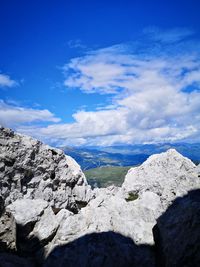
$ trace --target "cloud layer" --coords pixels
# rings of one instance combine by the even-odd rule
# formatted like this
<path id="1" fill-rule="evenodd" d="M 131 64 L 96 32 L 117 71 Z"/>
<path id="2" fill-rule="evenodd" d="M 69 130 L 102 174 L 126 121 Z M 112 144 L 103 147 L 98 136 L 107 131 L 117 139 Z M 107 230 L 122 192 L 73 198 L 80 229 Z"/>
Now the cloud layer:
<path id="1" fill-rule="evenodd" d="M 6 126 L 7 127 L 18 128 L 20 124 L 21 125 L 24 125 L 25 128 L 27 123 L 28 124 L 35 122 L 53 122 L 55 123 L 60 121 L 60 119 L 55 117 L 51 112 L 47 110 L 43 110 L 28 108 L 21 107 L 9 104 L 8 104 L 2 100 L 0 100 L 0 125 Z"/>
<path id="2" fill-rule="evenodd" d="M 154 142 L 199 141 L 200 125 L 200 52 L 198 43 L 190 42 L 186 39 L 193 33 L 188 30 L 175 30 L 168 32 L 163 32 L 153 29 L 147 29 L 144 36 L 148 42 L 144 43 L 143 39 L 133 43 L 117 45 L 89 52 L 82 57 L 74 58 L 64 66 L 63 70 L 66 77 L 64 83 L 67 88 L 73 88 L 88 94 L 96 93 L 108 95 L 110 103 L 99 110 L 88 111 L 82 110 L 73 114 L 74 123 L 55 123 L 58 119 L 48 111 L 23 110 L 19 109 L 15 110 L 17 127 L 19 131 L 29 134 L 33 133 L 37 137 L 51 143 L 82 145 L 101 145 L 126 144 Z M 46 127 L 23 125 L 23 118 L 22 114 L 30 113 L 33 121 L 39 119 L 53 122 Z M 12 115 L 5 115 L 13 121 Z M 4 115 L 0 114 L 1 120 Z M 151 32 L 151 38 L 148 37 Z"/>

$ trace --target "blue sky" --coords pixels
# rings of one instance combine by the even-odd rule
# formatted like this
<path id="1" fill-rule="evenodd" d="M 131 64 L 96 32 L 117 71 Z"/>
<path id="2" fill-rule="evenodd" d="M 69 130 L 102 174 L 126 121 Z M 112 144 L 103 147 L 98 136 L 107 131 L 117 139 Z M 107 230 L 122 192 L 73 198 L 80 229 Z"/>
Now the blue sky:
<path id="1" fill-rule="evenodd" d="M 0 47 L 0 124 L 14 129 L 20 132 L 31 135 L 53 145 L 104 145 L 185 141 L 192 142 L 199 142 L 200 118 L 200 4 L 198 0 L 188 1 L 150 1 L 146 0 L 130 1 L 81 1 L 75 0 L 71 1 L 55 0 L 32 1 L 2 0 L 0 4 L 0 34 L 1 38 Z"/>

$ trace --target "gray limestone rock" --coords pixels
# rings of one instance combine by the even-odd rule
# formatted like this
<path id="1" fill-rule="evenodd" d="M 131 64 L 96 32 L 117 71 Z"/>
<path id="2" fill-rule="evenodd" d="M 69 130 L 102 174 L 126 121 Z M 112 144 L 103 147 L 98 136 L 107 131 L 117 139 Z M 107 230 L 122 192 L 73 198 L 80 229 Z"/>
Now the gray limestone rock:
<path id="1" fill-rule="evenodd" d="M 149 157 L 141 166 L 137 167 L 131 168 L 125 178 L 122 188 L 125 193 L 126 194 L 130 193 L 141 194 L 142 192 L 149 191 L 153 192 L 159 196 L 164 207 L 166 209 L 175 198 L 183 195 L 190 190 L 199 188 L 200 185 L 197 173 L 195 171 L 195 165 L 192 161 L 178 153 L 175 149 L 171 149 L 166 152 L 160 154 L 156 154 Z"/>
<path id="2" fill-rule="evenodd" d="M 90 187 L 87 183 L 86 179 L 78 164 L 70 157 L 65 155 L 61 150 L 52 148 L 30 137 L 14 133 L 12 130 L 6 128 L 0 127 L 0 193 L 5 201 L 6 206 L 17 199 L 27 198 L 30 199 L 42 199 L 48 201 L 52 207 L 60 209 L 63 208 L 67 208 L 77 212 L 78 208 L 76 201 L 80 201 L 87 203 L 92 196 Z"/>
<path id="3" fill-rule="evenodd" d="M 11 212 L 5 211 L 5 208 L 3 199 L 0 195 L 0 252 L 5 251 L 3 252 L 10 251 L 16 251 L 16 226 L 14 217 Z"/>
<path id="4" fill-rule="evenodd" d="M 1 216 L 0 219 L 0 252 L 5 251 L 12 251 L 12 252 L 16 251 L 16 227 L 15 220 L 13 216 L 10 212 L 5 211 Z"/>
<path id="5" fill-rule="evenodd" d="M 159 197 L 155 194 L 151 192 L 144 192 L 137 200 L 128 202 L 120 196 L 108 196 L 102 194 L 92 201 L 76 215 L 69 216 L 59 224 L 60 226 L 54 239 L 50 247 L 73 241 L 74 240 L 86 234 L 112 231 L 131 238 L 137 244 L 147 244 L 152 245 L 153 243 L 152 229 L 156 222 L 156 219 L 158 215 L 158 210 L 161 209 L 161 205 Z"/>
<path id="6" fill-rule="evenodd" d="M 37 258 L 37 254 L 39 250 L 44 250 L 44 246 L 50 242 L 54 237 L 61 221 L 57 220 L 57 215 L 55 215 L 52 209 L 49 205 L 48 202 L 40 199 L 31 200 L 29 199 L 20 199 L 22 200 L 17 200 L 11 204 L 6 207 L 6 211 L 12 213 L 14 217 L 16 222 L 17 246 L 17 252 L 26 257 L 28 256 Z"/>
<path id="7" fill-rule="evenodd" d="M 70 266 L 103 266 L 147 266 L 151 267 L 155 266 L 154 259 L 154 253 L 152 249 L 153 242 L 152 229 L 156 222 L 157 214 L 160 204 L 160 200 L 158 196 L 151 192 L 145 192 L 136 200 L 128 202 L 120 195 L 117 189 L 115 191 L 112 187 L 112 190 L 100 190 L 97 197 L 93 200 L 77 214 L 65 217 L 67 218 L 60 222 L 60 226 L 54 238 L 46 248 L 48 259 L 45 266 L 55 266 L 55 261 L 59 267 Z M 99 240 L 100 243 L 95 243 L 95 240 Z M 77 254 L 81 256 L 77 258 Z M 116 196 L 114 192 L 118 194 Z M 58 255 L 64 255 L 61 257 Z"/>
<path id="8" fill-rule="evenodd" d="M 191 266 L 180 260 L 182 252 L 188 257 L 196 252 L 195 244 L 199 241 L 199 235 L 194 232 L 199 231 L 197 226 L 199 221 L 199 211 L 197 198 L 187 200 L 173 208 L 169 206 L 177 198 L 186 194 L 191 190 L 200 189 L 199 169 L 188 159 L 181 155 L 173 149 L 161 154 L 152 156 L 140 166 L 130 169 L 121 188 L 113 186 L 106 188 L 91 190 L 87 183 L 86 179 L 79 166 L 72 158 L 64 155 L 61 151 L 42 144 L 38 141 L 29 137 L 17 134 L 8 129 L 0 128 L 0 195 L 0 212 L 3 213 L 5 200 L 6 212 L 13 215 L 17 224 L 18 248 L 21 255 L 42 255 L 48 258 L 44 262 L 45 267 L 55 266 L 60 267 L 69 266 L 76 267 L 83 266 L 107 267 L 118 266 L 122 267 L 133 266 L 146 266 L 151 267 L 155 266 L 153 246 L 155 240 L 158 254 L 162 260 L 162 267 L 181 266 Z M 165 259 L 170 257 L 171 252 L 178 265 L 173 265 L 170 261 Z M 174 241 L 178 250 L 179 256 L 172 251 Z M 6 223 L 9 229 L 14 229 L 12 224 Z M 4 231 L 0 223 L 0 233 Z M 15 244 L 15 240 L 13 240 L 8 246 Z M 191 243 L 192 247 L 186 252 L 187 248 Z M 8 241 L 12 239 L 8 233 Z M 154 227 L 154 236 L 151 232 Z M 2 235 L 5 241 L 7 236 Z M 194 241 L 189 240 L 190 235 Z M 193 214 L 196 209 L 197 214 Z"/>
<path id="9" fill-rule="evenodd" d="M 20 199 L 22 200 L 17 200 L 11 204 L 6 207 L 6 210 L 12 213 L 15 218 L 17 224 L 21 226 L 25 226 L 30 223 L 32 224 L 37 222 L 41 217 L 48 205 L 48 202 L 43 200 L 38 199 L 34 200 L 26 199 Z"/>
<path id="10" fill-rule="evenodd" d="M 43 244 L 48 243 L 54 236 L 59 226 L 59 221 L 58 221 L 56 216 L 53 212 L 51 207 L 49 207 L 45 209 L 43 214 L 40 219 L 35 225 L 33 231 L 30 233 L 29 238 L 33 237 L 31 236 L 36 236 Z"/>

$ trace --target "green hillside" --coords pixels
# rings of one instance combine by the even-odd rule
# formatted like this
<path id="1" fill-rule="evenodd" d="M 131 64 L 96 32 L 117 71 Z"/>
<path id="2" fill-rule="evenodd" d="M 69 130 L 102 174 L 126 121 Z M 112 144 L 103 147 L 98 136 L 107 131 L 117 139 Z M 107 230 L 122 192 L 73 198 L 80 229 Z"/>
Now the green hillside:
<path id="1" fill-rule="evenodd" d="M 106 187 L 110 185 L 114 185 L 119 186 L 123 183 L 125 176 L 130 168 L 132 167 L 128 166 L 124 167 L 114 166 L 102 166 L 100 167 L 91 169 L 84 171 L 86 177 L 89 184 L 93 187 Z"/>

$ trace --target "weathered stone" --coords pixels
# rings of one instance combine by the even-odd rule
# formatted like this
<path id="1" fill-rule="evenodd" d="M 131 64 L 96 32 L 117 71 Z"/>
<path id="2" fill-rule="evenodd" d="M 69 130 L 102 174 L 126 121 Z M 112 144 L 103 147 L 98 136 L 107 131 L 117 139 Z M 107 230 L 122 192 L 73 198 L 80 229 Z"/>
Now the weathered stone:
<path id="1" fill-rule="evenodd" d="M 56 215 L 56 221 L 57 221 L 59 225 L 65 221 L 68 217 L 73 215 L 73 213 L 66 209 L 61 209 Z"/>
<path id="2" fill-rule="evenodd" d="M 137 168 L 138 174 L 132 185 L 130 180 L 130 187 L 126 188 L 127 183 L 125 182 L 122 188 L 112 187 L 94 190 L 96 198 L 90 201 L 88 205 L 84 208 L 76 215 L 67 217 L 65 221 L 61 222 L 56 235 L 49 246 L 48 251 L 59 251 L 59 247 L 70 243 L 77 244 L 75 240 L 79 240 L 83 236 L 95 233 L 110 232 L 119 233 L 124 236 L 131 238 L 135 244 L 140 246 L 146 244 L 147 246 L 146 254 L 142 255 L 148 255 L 150 247 L 154 244 L 152 229 L 156 223 L 156 219 L 165 211 L 175 197 L 182 194 L 189 189 L 194 188 L 199 188 L 200 184 L 195 165 L 189 160 L 185 158 L 175 151 L 171 150 L 168 152 L 152 157 L 143 166 Z M 146 186 L 146 178 L 142 176 L 144 170 L 149 180 Z M 172 190 L 175 194 L 169 194 Z M 136 183 L 136 191 L 134 188 Z M 130 179 L 135 177 L 136 176 L 130 177 Z M 137 177 L 139 176 L 141 180 Z"/>
<path id="3" fill-rule="evenodd" d="M 8 206 L 7 206 L 6 210 L 12 213 L 15 218 L 17 224 L 21 226 L 24 226 L 30 223 L 36 223 L 40 218 L 44 212 L 45 208 L 47 208 L 48 204 L 46 201 L 38 199 L 34 200 L 26 199 L 20 199 L 22 200 L 17 200 Z"/>
<path id="4" fill-rule="evenodd" d="M 84 201 L 86 204 L 92 196 L 90 187 L 87 183 L 86 179 L 78 164 L 70 157 L 65 155 L 61 150 L 52 148 L 30 137 L 14 133 L 14 132 L 7 128 L 0 127 L 0 170 L 0 193 L 5 201 L 6 206 L 17 199 L 27 198 L 34 199 L 43 199 L 49 202 L 53 208 L 67 208 L 77 212 L 78 208 L 76 201 Z"/>
<path id="5" fill-rule="evenodd" d="M 57 230 L 59 225 L 57 219 L 56 215 L 53 212 L 51 207 L 48 207 L 48 208 L 44 210 L 44 214 L 41 216 L 40 220 L 36 223 L 32 232 L 30 233 L 29 238 L 33 237 L 31 236 L 36 236 L 43 244 L 48 243 L 54 236 Z"/>
<path id="6" fill-rule="evenodd" d="M 145 192 L 136 200 L 128 202 L 119 194 L 115 196 L 114 192 L 118 192 L 118 189 L 108 190 L 100 190 L 96 199 L 90 201 L 90 203 L 77 214 L 72 216 L 67 216 L 66 219 L 60 222 L 60 226 L 53 240 L 49 245 L 47 250 L 49 257 L 45 266 L 53 266 L 54 260 L 57 262 L 58 266 L 104 266 L 154 266 L 154 255 L 151 246 L 153 243 L 152 229 L 156 222 L 157 212 L 160 205 L 160 200 L 158 196 L 151 192 Z M 94 262 L 93 259 L 100 249 L 100 256 Z M 116 252 L 120 256 L 121 260 L 114 260 Z M 101 242 L 95 245 L 94 236 Z M 119 246 L 117 233 L 121 238 L 120 242 L 123 243 Z M 80 258 L 75 257 L 78 251 L 84 251 L 84 253 L 79 252 Z M 109 254 L 111 259 L 104 260 Z M 92 251 L 89 250 L 92 245 L 93 247 Z M 85 257 L 85 263 L 81 265 L 84 262 L 83 257 Z M 62 257 L 56 256 L 62 254 Z M 121 248 L 121 252 L 117 251 Z M 106 233 L 113 233 L 112 235 Z M 109 242 L 110 237 L 112 237 Z M 130 239 L 131 243 L 129 244 Z"/>
<path id="7" fill-rule="evenodd" d="M 58 244 L 71 241 L 80 237 L 80 236 L 94 232 L 98 232 L 113 231 L 129 237 L 137 244 L 153 244 L 152 228 L 155 224 L 158 212 L 161 208 L 160 198 L 155 194 L 151 192 L 144 192 L 137 200 L 130 202 L 126 202 L 122 197 L 114 196 L 101 195 L 92 201 L 76 215 L 67 217 L 65 221 L 62 221 L 57 233 L 53 241 L 54 244 Z"/>
<path id="8" fill-rule="evenodd" d="M 0 200 L 0 212 L 3 213 L 5 199 L 6 211 L 12 213 L 17 223 L 17 252 L 26 257 L 35 256 L 41 264 L 44 257 L 49 256 L 43 266 L 48 267 L 55 266 L 59 267 L 70 266 L 83 267 L 142 266 L 155 267 L 153 247 L 154 243 L 152 228 L 156 229 L 154 232 L 157 250 L 161 260 L 161 267 L 182 266 L 199 266 L 198 245 L 200 239 L 198 230 L 199 214 L 199 200 L 196 195 L 193 199 L 187 198 L 174 206 L 170 207 L 171 203 L 178 197 L 182 196 L 191 190 L 200 188 L 199 169 L 188 159 L 184 157 L 174 150 L 152 156 L 140 166 L 132 169 L 128 172 L 122 187 L 112 187 L 91 190 L 80 168 L 72 158 L 64 155 L 61 151 L 42 144 L 32 138 L 13 133 L 10 129 L 0 128 L 0 192 L 2 196 Z M 8 234 L 7 248 L 16 243 Z M 192 256 L 194 259 L 190 265 L 186 259 Z M 16 261 L 11 258 L 11 262 L 4 266 L 11 266 Z M 168 260 L 171 254 L 177 264 L 173 265 L 173 258 Z M 2 236 L 5 241 L 7 236 Z M 20 266 L 25 266 L 23 262 Z M 155 228 L 157 218 L 158 222 Z"/>
<path id="9" fill-rule="evenodd" d="M 125 178 L 122 188 L 125 193 L 126 194 L 131 192 L 137 194 L 141 194 L 142 192 L 149 191 L 156 193 L 160 198 L 164 207 L 166 209 L 175 198 L 183 195 L 190 190 L 199 188 L 200 185 L 197 173 L 192 173 L 196 166 L 192 161 L 184 157 L 175 150 L 170 148 L 167 152 L 150 156 L 140 167 L 131 168 Z"/>
<path id="10" fill-rule="evenodd" d="M 15 220 L 13 216 L 10 212 L 5 212 L 1 215 L 0 220 L 0 252 L 3 251 L 16 251 L 16 227 Z"/>

